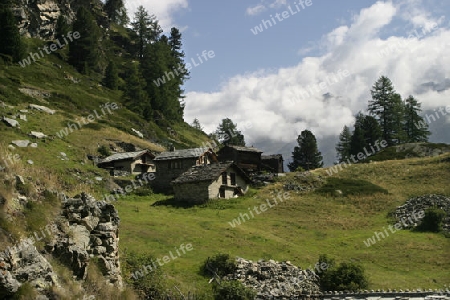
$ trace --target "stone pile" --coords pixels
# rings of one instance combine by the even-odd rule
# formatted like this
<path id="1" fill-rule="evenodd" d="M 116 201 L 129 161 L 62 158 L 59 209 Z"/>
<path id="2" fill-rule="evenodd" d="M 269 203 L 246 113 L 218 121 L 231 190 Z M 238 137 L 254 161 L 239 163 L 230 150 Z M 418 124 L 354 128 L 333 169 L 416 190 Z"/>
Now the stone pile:
<path id="1" fill-rule="evenodd" d="M 307 295 L 311 298 L 318 298 L 321 293 L 319 287 L 318 276 L 311 270 L 304 270 L 292 264 L 288 261 L 284 262 L 277 262 L 273 260 L 266 261 L 262 260 L 255 262 L 241 258 L 237 258 L 237 269 L 234 274 L 231 274 L 225 277 L 226 280 L 237 280 L 243 283 L 246 287 L 254 289 L 257 293 L 256 299 L 299 299 Z"/>
<path id="2" fill-rule="evenodd" d="M 284 190 L 301 192 L 305 192 L 314 190 L 318 188 L 324 184 L 324 181 L 321 176 L 317 176 L 308 171 L 304 172 L 300 172 L 295 175 L 293 180 L 291 180 L 285 184 L 283 185 Z"/>
<path id="3" fill-rule="evenodd" d="M 97 201 L 90 195 L 83 193 L 73 198 L 64 198 L 62 206 L 62 212 L 67 228 L 49 244 L 46 247 L 47 250 L 60 259 L 73 270 L 75 276 L 80 279 L 85 279 L 87 275 L 87 268 L 91 258 L 96 257 L 104 276 L 108 282 L 120 288 L 123 284 L 121 275 L 119 257 L 119 232 L 118 228 L 120 220 L 117 212 L 113 205 L 109 204 L 104 201 Z"/>
<path id="4" fill-rule="evenodd" d="M 443 225 L 443 229 L 450 232 L 450 198 L 440 195 L 430 194 L 425 196 L 414 197 L 407 200 L 405 204 L 400 206 L 395 210 L 394 215 L 395 218 L 400 221 L 403 219 L 405 220 L 413 216 L 413 211 L 416 214 L 422 210 L 424 211 L 429 208 L 438 208 L 444 210 L 446 213 L 446 217 Z M 402 223 L 404 228 L 406 229 L 414 227 L 415 225 L 409 222 L 405 222 L 406 224 Z"/>

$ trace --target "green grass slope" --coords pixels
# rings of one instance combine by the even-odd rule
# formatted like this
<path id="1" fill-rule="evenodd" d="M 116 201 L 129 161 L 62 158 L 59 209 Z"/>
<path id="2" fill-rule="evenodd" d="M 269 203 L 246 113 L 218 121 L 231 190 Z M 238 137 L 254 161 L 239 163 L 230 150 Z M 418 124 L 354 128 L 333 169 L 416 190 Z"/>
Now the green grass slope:
<path id="1" fill-rule="evenodd" d="M 198 274 L 198 270 L 207 257 L 221 252 L 254 260 L 265 259 L 288 260 L 304 268 L 315 265 L 320 254 L 324 253 L 335 258 L 337 262 L 354 261 L 361 263 L 365 268 L 369 277 L 371 289 L 390 289 L 442 288 L 450 283 L 450 240 L 441 234 L 419 233 L 404 230 L 394 233 L 369 247 L 363 243 L 376 232 L 383 231 L 392 221 L 387 215 L 410 197 L 432 193 L 450 195 L 448 180 L 450 173 L 450 154 L 440 157 L 391 161 L 354 165 L 329 178 L 324 169 L 313 171 L 333 184 L 333 188 L 352 191 L 346 197 L 333 197 L 322 191 L 303 193 L 289 192 L 290 198 L 275 206 L 234 228 L 228 224 L 242 213 L 248 213 L 248 209 L 265 203 L 267 198 L 274 204 L 271 192 L 281 190 L 284 182 L 292 182 L 295 174 L 290 174 L 273 185 L 252 191 L 243 198 L 212 202 L 206 205 L 187 208 L 168 205 L 152 205 L 158 201 L 167 201 L 167 196 L 154 195 L 150 197 L 130 196 L 116 203 L 121 219 L 121 244 L 128 251 L 150 254 L 157 258 L 161 258 L 182 244 L 192 243 L 194 250 L 162 266 L 170 282 L 185 291 L 210 292 L 207 280 Z M 372 194 L 364 190 L 368 185 L 372 190 Z"/>

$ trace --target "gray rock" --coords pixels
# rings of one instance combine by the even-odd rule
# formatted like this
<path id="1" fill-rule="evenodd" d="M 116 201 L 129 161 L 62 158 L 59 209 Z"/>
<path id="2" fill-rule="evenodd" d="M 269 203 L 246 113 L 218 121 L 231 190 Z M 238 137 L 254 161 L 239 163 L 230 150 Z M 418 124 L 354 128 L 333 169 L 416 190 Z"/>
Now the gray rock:
<path id="1" fill-rule="evenodd" d="M 30 136 L 36 138 L 41 139 L 47 137 L 44 133 L 41 132 L 31 131 Z"/>
<path id="2" fill-rule="evenodd" d="M 29 140 L 15 140 L 11 142 L 13 144 L 17 146 L 17 147 L 24 148 L 28 147 L 28 146 L 30 142 Z"/>
<path id="3" fill-rule="evenodd" d="M 39 147 L 38 146 L 38 144 L 36 143 L 32 143 L 31 142 L 30 147 L 35 148 Z"/>
<path id="4" fill-rule="evenodd" d="M 20 126 L 19 122 L 13 119 L 5 117 L 3 117 L 3 120 L 8 126 L 13 127 L 20 127 Z"/>
<path id="5" fill-rule="evenodd" d="M 31 160 L 27 160 L 27 162 L 28 164 L 32 165 L 35 163 Z"/>
<path id="6" fill-rule="evenodd" d="M 16 183 L 21 184 L 25 184 L 25 182 L 24 178 L 20 175 L 15 175 L 16 181 Z"/>
<path id="7" fill-rule="evenodd" d="M 138 137 L 143 138 L 144 138 L 143 134 L 139 131 L 134 129 L 135 128 L 131 128 L 131 129 Z"/>
<path id="8" fill-rule="evenodd" d="M 19 114 L 19 118 L 20 120 L 27 121 L 27 116 L 25 115 Z"/>
<path id="9" fill-rule="evenodd" d="M 29 107 L 33 109 L 37 109 L 36 110 L 45 112 L 49 114 L 53 115 L 56 111 L 44 106 L 37 105 L 33 104 L 30 104 Z"/>

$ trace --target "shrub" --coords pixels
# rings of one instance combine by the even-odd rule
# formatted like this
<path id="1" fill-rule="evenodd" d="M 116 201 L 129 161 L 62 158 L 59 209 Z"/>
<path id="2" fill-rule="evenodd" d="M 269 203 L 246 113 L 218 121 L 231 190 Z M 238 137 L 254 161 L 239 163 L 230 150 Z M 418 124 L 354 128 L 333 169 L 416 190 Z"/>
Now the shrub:
<path id="1" fill-rule="evenodd" d="M 425 211 L 425 215 L 421 222 L 417 227 L 418 232 L 419 231 L 428 232 L 438 232 L 442 231 L 442 223 L 446 216 L 446 212 L 441 209 L 435 208 L 430 208 L 426 210 Z"/>
<path id="2" fill-rule="evenodd" d="M 320 277 L 320 285 L 323 291 L 329 291 L 355 291 L 368 288 L 368 281 L 363 268 L 361 265 L 352 262 L 348 263 L 344 262 L 337 267 L 334 266 L 334 260 L 330 260 L 324 255 L 319 258 L 319 263 L 321 260 L 331 266 L 327 268 Z"/>
<path id="3" fill-rule="evenodd" d="M 101 145 L 98 149 L 98 153 L 105 157 L 107 157 L 111 155 L 111 153 L 107 146 L 103 145 Z"/>
<path id="4" fill-rule="evenodd" d="M 214 275 L 213 271 L 218 275 L 222 277 L 235 272 L 236 268 L 236 261 L 227 254 L 220 253 L 206 260 L 201 268 L 201 273 L 205 276 Z"/>
<path id="5" fill-rule="evenodd" d="M 240 282 L 236 280 L 231 281 L 223 281 L 219 284 L 214 283 L 213 287 L 214 299 L 217 300 L 253 300 L 256 296 L 256 292 L 251 289 L 246 287 Z"/>

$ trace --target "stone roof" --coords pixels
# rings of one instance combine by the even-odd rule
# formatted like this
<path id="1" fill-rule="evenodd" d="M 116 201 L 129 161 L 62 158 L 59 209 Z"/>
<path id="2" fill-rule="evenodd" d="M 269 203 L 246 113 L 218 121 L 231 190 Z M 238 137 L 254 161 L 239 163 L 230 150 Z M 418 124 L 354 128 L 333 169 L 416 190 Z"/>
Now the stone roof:
<path id="1" fill-rule="evenodd" d="M 155 161 L 164 160 L 180 159 L 187 158 L 196 158 L 203 154 L 209 150 L 209 148 L 205 147 L 201 148 L 196 148 L 180 150 L 176 150 L 172 151 L 164 152 L 161 153 L 156 156 Z"/>
<path id="2" fill-rule="evenodd" d="M 249 152 L 254 152 L 260 153 L 264 152 L 254 147 L 248 147 L 232 145 L 228 145 L 225 147 L 229 147 L 234 149 L 238 151 Z"/>
<path id="3" fill-rule="evenodd" d="M 283 157 L 282 156 L 281 154 L 274 154 L 272 155 L 262 155 L 261 158 L 263 160 L 275 159 L 279 159 Z"/>
<path id="4" fill-rule="evenodd" d="M 250 178 L 246 175 L 244 171 L 235 165 L 232 161 L 227 162 L 213 163 L 211 164 L 194 166 L 179 176 L 179 177 L 172 181 L 172 183 L 176 184 L 197 182 L 208 181 L 212 181 L 216 180 L 220 175 L 230 167 L 233 167 L 243 178 L 249 182 L 251 182 Z"/>
<path id="5" fill-rule="evenodd" d="M 129 152 L 117 153 L 107 157 L 100 162 L 100 164 L 109 162 L 116 161 L 131 159 L 135 159 L 140 156 L 146 153 L 147 151 L 150 155 L 154 156 L 153 155 L 149 150 L 140 150 L 142 151 Z"/>

